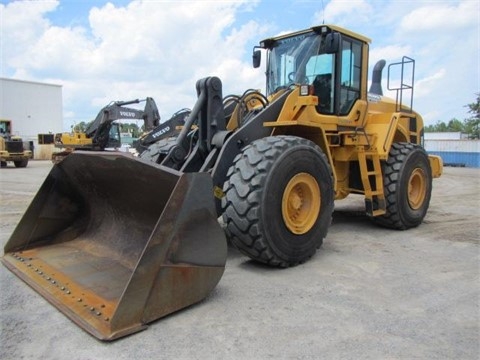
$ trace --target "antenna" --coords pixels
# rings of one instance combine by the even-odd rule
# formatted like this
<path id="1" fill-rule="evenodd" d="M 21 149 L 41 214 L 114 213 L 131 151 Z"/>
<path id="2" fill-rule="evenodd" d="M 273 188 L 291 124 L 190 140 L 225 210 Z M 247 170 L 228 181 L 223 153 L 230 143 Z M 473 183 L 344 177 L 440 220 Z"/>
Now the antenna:
<path id="1" fill-rule="evenodd" d="M 323 0 L 321 0 L 322 8 L 322 25 L 326 24 L 325 23 L 325 13 L 324 4 Z"/>

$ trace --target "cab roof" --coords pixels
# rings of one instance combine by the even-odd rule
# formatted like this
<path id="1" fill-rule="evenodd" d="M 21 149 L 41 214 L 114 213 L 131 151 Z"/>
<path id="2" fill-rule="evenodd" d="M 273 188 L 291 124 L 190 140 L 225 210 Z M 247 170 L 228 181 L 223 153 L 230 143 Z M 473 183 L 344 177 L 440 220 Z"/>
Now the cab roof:
<path id="1" fill-rule="evenodd" d="M 314 26 L 307 29 L 302 30 L 280 35 L 275 37 L 268 38 L 260 42 L 260 44 L 271 44 L 278 40 L 279 40 L 299 35 L 308 33 L 313 32 L 321 34 L 322 33 L 328 33 L 333 31 L 338 32 L 359 40 L 366 43 L 371 43 L 371 39 L 362 35 L 341 27 L 334 25 L 320 25 L 318 26 Z M 268 45 L 265 47 L 269 47 Z"/>

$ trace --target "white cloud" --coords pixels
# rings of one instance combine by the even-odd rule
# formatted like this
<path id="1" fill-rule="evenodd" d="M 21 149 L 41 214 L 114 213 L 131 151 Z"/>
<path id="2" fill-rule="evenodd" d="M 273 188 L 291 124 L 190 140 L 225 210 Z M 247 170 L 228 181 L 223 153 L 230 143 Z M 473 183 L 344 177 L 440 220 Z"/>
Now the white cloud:
<path id="1" fill-rule="evenodd" d="M 425 126 L 426 125 L 432 125 L 436 123 L 439 121 L 447 122 L 449 120 L 443 118 L 443 112 L 437 108 L 438 109 L 434 109 L 431 111 L 421 114 L 423 118 Z"/>
<path id="2" fill-rule="evenodd" d="M 435 96 L 435 92 L 439 87 L 441 81 L 446 75 L 447 71 L 443 68 L 431 75 L 420 79 L 416 81 L 415 89 L 415 93 L 418 98 L 426 96 Z"/>
<path id="3" fill-rule="evenodd" d="M 367 0 L 331 0 L 326 6 L 324 10 L 324 18 L 326 23 L 338 24 L 341 25 L 351 23 L 368 21 L 372 14 L 373 8 Z M 323 19 L 323 14 L 319 12 L 316 15 L 319 21 Z"/>
<path id="4" fill-rule="evenodd" d="M 389 62 L 394 61 L 398 61 L 405 55 L 411 53 L 411 48 L 407 45 L 400 45 L 390 45 L 383 47 L 373 47 L 370 51 L 370 65 L 374 65 L 378 60 L 383 59 Z"/>
<path id="5" fill-rule="evenodd" d="M 7 67 L 13 70 L 13 76 L 28 80 L 41 80 L 56 78 L 63 85 L 64 103 L 69 119 L 86 116 L 84 109 L 94 107 L 99 108 L 111 101 L 151 96 L 157 101 L 162 117 L 166 118 L 180 108 L 193 106 L 196 96 L 195 83 L 200 78 L 212 75 L 221 76 L 227 91 L 242 91 L 254 84 L 264 85 L 263 77 L 252 71 L 250 63 L 242 62 L 247 42 L 258 39 L 258 35 L 265 31 L 265 26 L 252 21 L 235 26 L 236 14 L 241 10 L 250 11 L 257 1 L 240 0 L 235 2 L 199 1 L 163 2 L 133 1 L 124 7 L 117 7 L 111 3 L 89 10 L 89 28 L 52 26 L 45 17 L 45 13 L 56 10 L 57 2 L 19 2 L 12 3 L 2 8 L 3 18 L 8 19 L 21 15 L 19 19 L 8 22 L 2 31 L 8 34 L 9 42 L 5 44 L 3 58 Z M 13 45 L 14 39 L 18 32 L 27 33 L 21 49 Z M 84 108 L 77 106 L 80 98 L 86 104 Z"/>
<path id="6" fill-rule="evenodd" d="M 439 114 L 437 118 L 424 117 L 432 123 L 439 121 L 448 121 L 454 117 L 462 120 L 468 117 L 465 105 L 473 101 L 480 88 L 479 77 L 480 54 L 478 45 L 480 40 L 480 1 L 464 0 L 456 2 L 448 2 L 440 1 L 433 4 L 428 2 L 422 4 L 418 7 L 413 8 L 401 19 L 396 36 L 397 40 L 409 41 L 412 45 L 412 55 L 417 61 L 415 100 L 421 111 L 427 114 Z"/>
<path id="7" fill-rule="evenodd" d="M 18 1 L 19 2 L 12 2 L 6 5 L 0 4 L 1 34 L 2 60 L 2 67 L 1 71 L 3 74 L 5 65 L 17 66 L 23 62 L 22 56 L 26 50 L 42 36 L 43 32 L 47 30 L 50 25 L 49 21 L 45 18 L 45 14 L 54 10 L 58 5 L 58 1 L 40 1 L 27 3 Z"/>
<path id="8" fill-rule="evenodd" d="M 401 30 L 419 32 L 430 30 L 445 31 L 452 31 L 450 30 L 474 25 L 478 23 L 479 15 L 479 2 L 475 0 L 465 0 L 456 5 L 450 5 L 446 2 L 437 1 L 432 5 L 423 6 L 415 9 L 402 19 L 400 26 Z"/>
<path id="9" fill-rule="evenodd" d="M 370 1 L 375 10 L 369 24 L 361 25 L 373 40 L 370 56 L 372 67 L 377 59 L 386 58 L 388 62 L 401 60 L 401 56 L 406 55 L 415 59 L 415 77 L 414 108 L 423 115 L 427 123 L 434 123 L 438 121 L 447 121 L 454 117 L 464 120 L 468 116 L 465 105 L 473 101 L 480 87 L 479 78 L 480 55 L 478 46 L 480 39 L 480 2 L 475 0 L 449 1 L 418 0 L 420 1 L 396 1 L 382 2 Z"/>
<path id="10" fill-rule="evenodd" d="M 18 66 L 35 70 L 47 70 L 58 75 L 68 76 L 75 76 L 72 74 L 88 73 L 91 68 L 91 53 L 95 45 L 86 38 L 84 29 L 80 28 L 64 28 L 52 26 L 45 30 L 43 34 L 23 55 L 23 63 L 17 62 Z"/>
<path id="11" fill-rule="evenodd" d="M 91 8 L 86 19 L 83 13 L 74 15 L 76 22 L 67 17 L 60 26 L 55 15 L 72 16 L 66 12 L 70 3 L 54 1 L 16 1 L 0 6 L 1 26 L 1 62 L 0 76 L 62 84 L 66 122 L 87 120 L 93 117 L 100 108 L 113 100 L 126 100 L 151 96 L 157 101 L 163 120 L 182 107 L 193 107 L 196 98 L 195 83 L 200 78 L 213 75 L 221 77 L 224 85 L 224 94 L 240 93 L 249 88 L 264 88 L 265 81 L 262 69 L 252 69 L 250 51 L 263 38 L 273 36 L 286 29 L 299 30 L 323 22 L 321 1 L 276 2 L 269 0 L 187 1 L 146 1 L 134 0 L 123 6 L 114 5 L 113 1 L 102 6 Z M 464 105 L 473 101 L 475 93 L 479 91 L 479 65 L 480 2 L 476 0 L 450 1 L 437 0 L 400 1 L 352 0 L 325 0 L 325 23 L 334 23 L 372 38 L 370 57 L 370 68 L 382 57 L 389 63 L 399 61 L 404 54 L 416 60 L 416 82 L 414 103 L 419 113 L 438 114 L 442 117 L 431 121 L 447 120 L 454 116 L 463 119 Z"/>

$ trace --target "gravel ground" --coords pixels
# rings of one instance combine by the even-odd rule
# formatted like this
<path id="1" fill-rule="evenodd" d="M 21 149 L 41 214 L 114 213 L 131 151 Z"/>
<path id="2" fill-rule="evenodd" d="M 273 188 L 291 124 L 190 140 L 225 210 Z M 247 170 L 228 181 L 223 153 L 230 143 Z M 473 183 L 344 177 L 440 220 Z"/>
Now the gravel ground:
<path id="1" fill-rule="evenodd" d="M 479 261 L 480 169 L 460 168 L 445 168 L 444 176 L 435 180 L 430 210 L 422 226 L 408 231 L 393 231 L 376 227 L 363 214 L 363 199 L 353 196 L 337 203 L 332 225 L 323 246 L 311 260 L 302 265 L 285 270 L 273 269 L 257 264 L 230 248 L 225 273 L 216 289 L 204 301 L 151 324 L 147 330 L 111 343 L 98 341 L 78 327 L 4 267 L 0 265 L 0 359 L 138 359 L 142 358 L 225 359 L 480 359 L 480 272 Z M 0 170 L 0 243 L 3 247 L 52 166 L 49 161 L 32 161 L 25 170 L 8 167 Z"/>

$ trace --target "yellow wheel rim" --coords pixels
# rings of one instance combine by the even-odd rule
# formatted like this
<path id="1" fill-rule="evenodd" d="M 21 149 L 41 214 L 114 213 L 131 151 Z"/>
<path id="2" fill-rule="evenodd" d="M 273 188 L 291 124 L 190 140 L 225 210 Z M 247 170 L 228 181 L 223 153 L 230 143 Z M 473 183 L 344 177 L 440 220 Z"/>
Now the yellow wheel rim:
<path id="1" fill-rule="evenodd" d="M 319 186 L 314 177 L 307 173 L 299 173 L 290 179 L 284 191 L 282 199 L 282 214 L 285 225 L 292 233 L 299 235 L 307 233 L 314 225 L 320 212 L 321 202 L 321 194 Z"/>
<path id="2" fill-rule="evenodd" d="M 408 201 L 410 206 L 413 210 L 417 210 L 422 206 L 426 196 L 426 190 L 427 186 L 426 177 L 424 172 L 421 168 L 416 168 L 412 173 L 409 179 L 408 186 Z"/>

